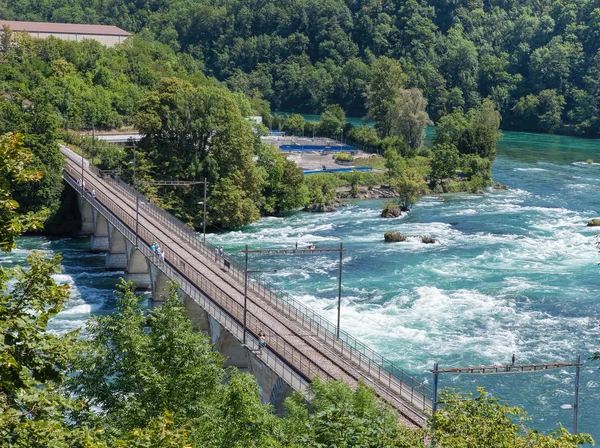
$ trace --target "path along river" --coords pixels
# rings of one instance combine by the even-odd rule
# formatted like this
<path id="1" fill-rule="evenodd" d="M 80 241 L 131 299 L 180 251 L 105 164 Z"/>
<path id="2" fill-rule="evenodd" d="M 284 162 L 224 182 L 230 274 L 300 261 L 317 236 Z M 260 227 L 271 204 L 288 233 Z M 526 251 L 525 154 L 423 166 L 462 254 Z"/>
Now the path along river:
<path id="1" fill-rule="evenodd" d="M 495 179 L 511 188 L 481 195 L 462 194 L 423 198 L 408 216 L 388 221 L 379 217 L 383 201 L 356 201 L 332 214 L 293 213 L 285 217 L 267 218 L 238 232 L 210 236 L 210 241 L 236 254 L 247 243 L 254 249 L 313 244 L 323 247 L 338 247 L 341 240 L 348 251 L 344 254 L 342 327 L 421 379 L 432 381 L 428 371 L 436 360 L 442 367 L 507 363 L 514 352 L 519 362 L 571 361 L 580 353 L 586 361 L 592 351 L 600 349 L 600 257 L 595 246 L 597 230 L 584 226 L 589 219 L 600 215 L 600 164 L 575 164 L 592 158 L 600 163 L 600 143 L 592 140 L 507 132 L 499 145 L 493 169 Z M 80 326 L 90 313 L 106 313 L 115 308 L 111 292 L 120 274 L 103 271 L 103 256 L 87 253 L 88 241 L 27 237 L 20 239 L 17 252 L 0 255 L 0 264 L 7 266 L 20 263 L 32 248 L 64 253 L 64 272 L 56 278 L 69 282 L 74 289 L 68 307 L 52 323 L 57 332 Z M 570 430 L 573 411 L 565 406 L 573 403 L 574 368 L 533 374 L 481 376 L 441 376 L 440 385 L 471 390 L 481 384 L 508 404 L 522 406 L 531 413 L 534 428 L 548 432 L 560 421 Z M 260 274 L 336 321 L 337 261 L 335 256 L 288 257 L 256 255 L 250 257 L 250 270 L 278 269 L 276 273 Z M 581 404 L 579 429 L 600 438 L 600 363 L 586 364 L 582 371 Z M 414 237 L 396 245 L 383 243 L 383 233 L 391 230 L 410 235 L 429 235 L 439 242 L 427 246 Z"/>

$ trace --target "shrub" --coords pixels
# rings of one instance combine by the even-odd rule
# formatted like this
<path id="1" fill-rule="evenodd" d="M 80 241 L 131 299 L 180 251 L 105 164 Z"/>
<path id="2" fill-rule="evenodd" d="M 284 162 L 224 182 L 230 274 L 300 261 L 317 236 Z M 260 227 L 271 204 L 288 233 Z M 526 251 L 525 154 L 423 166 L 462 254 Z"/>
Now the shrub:
<path id="1" fill-rule="evenodd" d="M 400 234 L 402 233 L 396 232 L 387 232 L 384 234 L 384 238 L 385 242 L 402 242 L 406 240 L 407 236 Z"/>
<path id="2" fill-rule="evenodd" d="M 401 215 L 401 210 L 399 205 L 394 201 L 390 200 L 385 202 L 383 212 L 382 210 L 381 216 L 384 218 L 393 218 L 400 217 Z"/>
<path id="3" fill-rule="evenodd" d="M 337 154 L 334 157 L 336 161 L 345 162 L 350 162 L 354 160 L 354 158 L 352 154 L 348 154 L 346 151 L 342 150 Z"/>
<path id="4" fill-rule="evenodd" d="M 593 160 L 591 159 L 589 159 L 585 162 L 590 165 L 593 164 Z"/>

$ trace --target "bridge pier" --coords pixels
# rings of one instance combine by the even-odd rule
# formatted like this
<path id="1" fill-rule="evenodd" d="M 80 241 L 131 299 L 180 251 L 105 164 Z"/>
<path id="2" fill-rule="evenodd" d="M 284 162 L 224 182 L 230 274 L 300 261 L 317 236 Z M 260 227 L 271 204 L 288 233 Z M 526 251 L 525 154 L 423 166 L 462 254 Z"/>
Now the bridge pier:
<path id="1" fill-rule="evenodd" d="M 130 241 L 126 240 L 127 268 L 126 273 L 124 277 L 126 281 L 133 281 L 137 290 L 148 290 L 151 286 L 149 263 L 144 254 L 141 253 Z"/>
<path id="2" fill-rule="evenodd" d="M 106 218 L 95 209 L 93 209 L 93 214 L 94 232 L 91 237 L 90 246 L 90 252 L 107 252 L 109 248 L 109 237 L 108 224 Z"/>
<path id="3" fill-rule="evenodd" d="M 274 408 L 276 413 L 281 414 L 283 410 L 283 406 L 286 398 L 292 394 L 293 390 L 288 384 L 271 369 L 255 354 L 247 350 L 249 359 L 248 372 L 256 378 L 260 391 L 261 400 L 265 403 L 271 404 Z"/>
<path id="4" fill-rule="evenodd" d="M 248 357 L 248 350 L 243 347 L 240 341 L 224 328 L 211 316 L 209 316 L 209 325 L 212 342 L 215 346 L 216 350 L 220 352 L 225 358 L 225 367 L 235 367 L 239 370 L 244 372 L 248 371 L 248 366 L 249 362 Z"/>
<path id="5" fill-rule="evenodd" d="M 79 236 L 87 236 L 93 234 L 95 230 L 94 215 L 94 210 L 90 203 L 86 200 L 80 196 L 78 196 L 78 204 L 81 216 L 81 228 L 79 232 Z"/>
<path id="6" fill-rule="evenodd" d="M 151 297 L 149 303 L 149 308 L 154 308 L 159 306 L 164 303 L 165 299 L 169 292 L 169 283 L 168 285 L 169 278 L 154 264 L 150 262 L 150 269 Z"/>
<path id="7" fill-rule="evenodd" d="M 112 224 L 108 223 L 108 251 L 106 255 L 106 261 L 105 268 L 108 270 L 127 270 L 127 254 L 126 241 L 124 235 L 115 227 Z"/>
<path id="8" fill-rule="evenodd" d="M 197 326 L 201 332 L 210 337 L 210 332 L 209 315 L 201 306 L 188 295 L 184 293 L 183 298 L 183 304 L 186 310 L 187 317 L 189 317 L 193 324 Z"/>

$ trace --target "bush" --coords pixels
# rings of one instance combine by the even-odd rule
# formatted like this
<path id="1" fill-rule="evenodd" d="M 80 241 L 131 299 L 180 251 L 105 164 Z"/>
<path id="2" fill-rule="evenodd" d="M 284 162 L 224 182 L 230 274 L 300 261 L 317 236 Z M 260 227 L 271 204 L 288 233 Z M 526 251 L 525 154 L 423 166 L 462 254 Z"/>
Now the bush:
<path id="1" fill-rule="evenodd" d="M 421 239 L 422 242 L 426 244 L 432 244 L 436 242 L 436 240 L 428 236 L 423 236 Z"/>
<path id="2" fill-rule="evenodd" d="M 345 162 L 350 162 L 354 160 L 354 158 L 352 154 L 348 154 L 346 151 L 342 150 L 337 154 L 334 157 L 336 161 Z"/>
<path id="3" fill-rule="evenodd" d="M 400 217 L 402 213 L 401 210 L 400 206 L 394 201 L 389 201 L 385 202 L 384 208 L 381 214 L 382 218 L 395 218 Z"/>
<path id="4" fill-rule="evenodd" d="M 402 242 L 406 240 L 407 236 L 400 234 L 402 233 L 396 232 L 387 232 L 384 234 L 384 238 L 385 242 Z"/>
<path id="5" fill-rule="evenodd" d="M 590 165 L 593 164 L 593 160 L 591 159 L 589 159 L 585 162 Z"/>

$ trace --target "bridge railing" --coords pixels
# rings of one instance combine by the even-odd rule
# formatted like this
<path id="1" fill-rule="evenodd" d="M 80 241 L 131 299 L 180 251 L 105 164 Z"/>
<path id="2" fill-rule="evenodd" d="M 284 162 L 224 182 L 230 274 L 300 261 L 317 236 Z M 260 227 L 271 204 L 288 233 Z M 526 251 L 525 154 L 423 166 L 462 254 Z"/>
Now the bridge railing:
<path id="1" fill-rule="evenodd" d="M 431 401 L 432 391 L 424 383 L 417 380 L 395 364 L 370 348 L 343 330 L 340 330 L 340 338 L 336 338 L 336 326 L 332 323 L 281 289 L 263 280 L 248 282 L 249 291 L 259 296 L 288 317 L 302 324 L 310 333 L 326 342 L 328 346 L 348 359 L 370 375 L 367 380 L 375 379 L 380 383 L 395 391 L 419 410 L 429 412 L 432 407 Z M 146 213 L 180 239 L 206 257 L 217 259 L 213 244 L 203 244 L 201 235 L 163 209 L 157 206 L 141 193 L 137 193 L 140 213 Z M 106 176 L 95 167 L 90 165 L 89 168 L 97 174 L 104 176 L 105 180 L 118 186 L 122 193 L 132 201 L 136 201 L 136 190 L 122 180 L 116 177 Z M 226 258 L 229 268 L 229 274 L 243 283 L 244 273 L 243 269 L 235 259 Z"/>
<path id="2" fill-rule="evenodd" d="M 231 300 L 229 296 L 183 259 L 169 247 L 168 242 L 163 241 L 144 226 L 138 225 L 138 250 L 167 275 L 171 280 L 176 280 L 179 286 L 232 333 L 242 339 L 242 326 L 238 323 L 242 321 L 243 306 L 236 301 Z M 317 376 L 326 379 L 331 377 L 323 369 L 297 349 L 283 337 L 278 335 L 269 324 L 247 310 L 247 326 L 253 348 L 258 349 L 257 335 L 259 328 L 268 332 L 270 349 L 263 349 L 260 356 L 266 358 L 265 362 L 276 370 L 293 387 L 298 390 L 305 390 L 306 384 L 298 374 L 283 363 L 280 356 L 291 361 L 291 365 L 306 378 L 312 379 Z M 123 211 L 122 207 L 105 194 L 99 190 L 94 199 L 89 193 L 84 192 L 85 199 L 101 212 L 103 216 L 129 240 L 135 241 L 136 219 Z M 75 183 L 79 173 L 67 166 L 63 169 L 70 177 L 66 179 L 72 187 L 81 192 L 81 188 Z M 165 262 L 159 259 L 150 249 L 151 242 L 158 241 L 164 249 Z"/>

